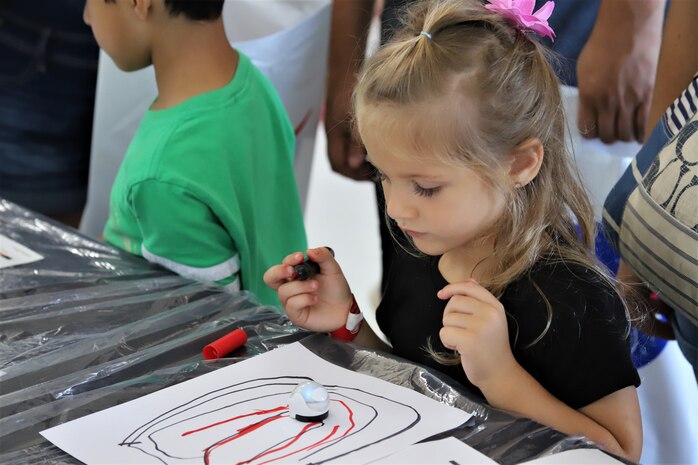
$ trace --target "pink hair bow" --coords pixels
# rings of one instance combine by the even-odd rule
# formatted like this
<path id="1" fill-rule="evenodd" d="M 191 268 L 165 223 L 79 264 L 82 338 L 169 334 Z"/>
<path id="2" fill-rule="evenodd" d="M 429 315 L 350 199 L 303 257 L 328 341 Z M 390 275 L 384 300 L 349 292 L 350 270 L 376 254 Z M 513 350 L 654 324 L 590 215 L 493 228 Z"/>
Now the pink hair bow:
<path id="1" fill-rule="evenodd" d="M 521 30 L 530 30 L 542 37 L 549 37 L 552 41 L 556 35 L 548 23 L 548 19 L 551 15 L 555 5 L 554 1 L 547 1 L 539 10 L 534 13 L 535 0 L 488 0 L 488 4 L 484 5 L 486 9 L 500 14 Z"/>

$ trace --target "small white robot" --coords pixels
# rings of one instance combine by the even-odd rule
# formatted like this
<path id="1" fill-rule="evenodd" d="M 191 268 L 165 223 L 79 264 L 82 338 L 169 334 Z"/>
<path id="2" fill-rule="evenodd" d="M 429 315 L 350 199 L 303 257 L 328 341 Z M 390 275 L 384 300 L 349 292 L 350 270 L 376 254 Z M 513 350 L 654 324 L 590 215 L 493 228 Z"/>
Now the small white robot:
<path id="1" fill-rule="evenodd" d="M 316 422 L 324 420 L 328 416 L 329 408 L 329 395 L 326 389 L 320 384 L 314 381 L 305 381 L 296 386 L 292 392 L 289 400 L 288 407 L 290 417 L 303 422 Z"/>

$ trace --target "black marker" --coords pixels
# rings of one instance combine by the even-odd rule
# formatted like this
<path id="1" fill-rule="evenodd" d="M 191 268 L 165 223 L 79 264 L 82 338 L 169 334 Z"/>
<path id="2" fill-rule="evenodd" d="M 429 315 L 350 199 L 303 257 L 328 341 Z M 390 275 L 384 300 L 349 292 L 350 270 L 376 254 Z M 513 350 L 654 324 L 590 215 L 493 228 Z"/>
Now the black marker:
<path id="1" fill-rule="evenodd" d="M 306 258 L 302 263 L 294 266 L 294 271 L 297 275 L 297 279 L 301 281 L 307 280 L 311 278 L 316 274 L 320 272 L 320 267 L 318 263 Z M 334 258 L 334 253 L 333 249 L 329 247 L 325 247 L 332 255 Z"/>

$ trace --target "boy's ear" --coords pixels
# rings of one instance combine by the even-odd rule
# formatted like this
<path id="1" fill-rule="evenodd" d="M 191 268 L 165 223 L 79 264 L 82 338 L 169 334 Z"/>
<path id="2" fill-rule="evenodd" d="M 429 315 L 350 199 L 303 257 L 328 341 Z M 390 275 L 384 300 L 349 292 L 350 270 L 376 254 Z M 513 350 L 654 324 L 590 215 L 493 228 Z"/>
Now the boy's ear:
<path id="1" fill-rule="evenodd" d="M 514 185 L 524 186 L 531 182 L 539 172 L 544 156 L 544 150 L 541 141 L 537 138 L 528 138 L 518 145 L 510 155 L 509 166 L 509 175 Z"/>
<path id="2" fill-rule="evenodd" d="M 131 0 L 132 5 L 134 12 L 139 19 L 143 20 L 147 19 L 152 7 L 152 0 Z"/>

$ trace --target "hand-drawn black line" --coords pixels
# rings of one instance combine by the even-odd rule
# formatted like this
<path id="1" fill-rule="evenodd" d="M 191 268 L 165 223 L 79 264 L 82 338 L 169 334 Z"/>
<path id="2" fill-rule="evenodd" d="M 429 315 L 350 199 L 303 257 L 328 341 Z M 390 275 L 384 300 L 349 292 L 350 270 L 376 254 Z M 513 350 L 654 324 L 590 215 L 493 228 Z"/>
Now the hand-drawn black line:
<path id="1" fill-rule="evenodd" d="M 292 390 L 297 384 L 310 378 L 302 376 L 279 376 L 247 380 L 243 382 L 229 385 L 203 394 L 172 408 L 139 426 L 126 437 L 119 445 L 138 450 L 166 465 L 182 461 L 192 461 L 202 459 L 199 455 L 189 456 L 170 450 L 170 446 L 159 443 L 160 434 L 172 434 L 172 430 L 181 425 L 195 423 L 204 424 L 213 415 L 249 403 L 259 405 L 259 401 L 268 401 L 273 398 L 279 398 L 278 404 L 285 405 Z M 303 455 L 296 458 L 299 462 L 316 459 L 312 463 L 318 465 L 329 462 L 394 438 L 415 427 L 422 420 L 419 412 L 410 405 L 356 388 L 338 385 L 325 385 L 331 397 L 337 400 L 343 399 L 355 406 L 362 406 L 369 415 L 355 430 L 335 439 L 328 440 Z M 412 419 L 406 418 L 407 422 L 394 431 L 379 435 L 350 446 L 347 450 L 337 449 L 339 444 L 349 440 L 355 443 L 357 438 L 379 418 L 379 411 L 374 405 L 377 401 L 397 406 L 407 412 Z M 245 463 L 250 463 L 294 440 L 294 435 L 280 440 L 258 452 L 248 459 L 240 459 Z M 237 432 L 218 437 L 216 441 L 203 449 L 210 451 L 241 433 Z M 268 417 L 250 425 L 262 422 L 273 429 L 273 425 Z M 215 428 L 224 425 L 227 420 L 211 423 Z M 230 396 L 253 395 L 237 401 Z M 302 449 L 293 454 L 307 452 Z M 312 429 L 321 429 L 324 424 Z"/>

